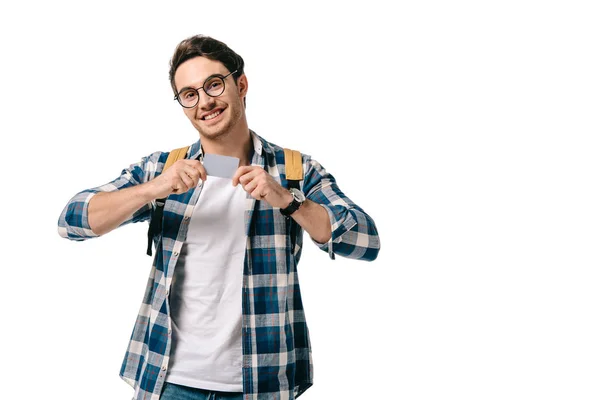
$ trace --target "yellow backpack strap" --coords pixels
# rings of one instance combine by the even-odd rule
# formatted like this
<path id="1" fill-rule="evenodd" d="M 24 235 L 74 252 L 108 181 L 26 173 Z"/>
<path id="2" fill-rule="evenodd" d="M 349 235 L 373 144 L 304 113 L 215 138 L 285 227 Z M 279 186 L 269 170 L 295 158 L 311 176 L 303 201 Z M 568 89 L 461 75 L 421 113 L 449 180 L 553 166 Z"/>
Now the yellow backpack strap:
<path id="1" fill-rule="evenodd" d="M 179 148 L 172 150 L 169 154 L 164 166 L 163 171 L 163 172 L 167 170 L 172 164 L 181 159 L 185 158 L 186 155 L 189 148 L 189 146 Z"/>
<path id="2" fill-rule="evenodd" d="M 299 181 L 304 180 L 303 171 L 302 156 L 300 152 L 296 150 L 292 150 L 284 147 L 286 179 L 289 183 L 290 188 L 295 187 L 299 189 Z"/>
<path id="3" fill-rule="evenodd" d="M 161 199 L 156 199 L 156 206 L 152 212 L 151 218 L 148 231 L 148 238 L 147 255 L 152 256 L 152 244 L 154 236 L 160 234 L 162 227 L 163 209 L 166 201 L 166 197 Z M 177 161 L 186 157 L 189 146 L 186 147 L 178 148 L 171 151 L 168 156 L 162 171 L 163 173 L 173 164 Z"/>
<path id="4" fill-rule="evenodd" d="M 284 148 L 285 166 L 286 177 L 288 189 L 294 188 L 300 190 L 300 183 L 304 178 L 304 173 L 301 153 L 299 151 L 286 148 Z M 298 225 L 292 221 L 289 217 L 286 217 L 286 221 L 287 229 L 289 229 L 291 242 L 291 248 L 292 254 L 296 254 L 297 229 L 300 229 Z"/>

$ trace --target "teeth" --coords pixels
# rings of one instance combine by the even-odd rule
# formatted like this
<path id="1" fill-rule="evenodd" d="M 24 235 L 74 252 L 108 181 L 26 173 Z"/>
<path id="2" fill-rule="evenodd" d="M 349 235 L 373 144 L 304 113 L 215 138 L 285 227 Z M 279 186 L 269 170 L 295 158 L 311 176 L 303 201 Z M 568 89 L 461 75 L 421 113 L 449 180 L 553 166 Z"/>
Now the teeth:
<path id="1" fill-rule="evenodd" d="M 222 112 L 220 111 L 216 111 L 215 113 L 205 116 L 204 120 L 209 120 L 214 118 L 220 114 Z"/>

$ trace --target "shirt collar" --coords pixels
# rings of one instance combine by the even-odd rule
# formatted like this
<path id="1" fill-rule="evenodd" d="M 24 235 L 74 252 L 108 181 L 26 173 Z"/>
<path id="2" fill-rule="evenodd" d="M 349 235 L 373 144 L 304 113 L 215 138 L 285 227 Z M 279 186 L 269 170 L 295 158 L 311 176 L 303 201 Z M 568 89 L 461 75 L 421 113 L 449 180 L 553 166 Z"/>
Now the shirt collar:
<path id="1" fill-rule="evenodd" d="M 263 150 L 270 153 L 270 149 L 266 143 L 263 138 L 262 138 L 252 130 L 249 130 L 253 143 L 254 151 L 258 156 L 262 155 Z M 201 158 L 203 155 L 203 150 L 201 144 L 201 139 L 199 139 L 191 145 L 188 154 L 187 158 L 192 160 Z"/>

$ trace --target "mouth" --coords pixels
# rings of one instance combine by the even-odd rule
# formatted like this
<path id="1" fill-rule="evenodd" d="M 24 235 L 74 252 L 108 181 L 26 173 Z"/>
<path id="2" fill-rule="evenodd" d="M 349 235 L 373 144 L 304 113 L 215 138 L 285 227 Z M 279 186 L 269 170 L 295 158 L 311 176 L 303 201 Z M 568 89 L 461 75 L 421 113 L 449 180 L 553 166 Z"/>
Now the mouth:
<path id="1" fill-rule="evenodd" d="M 218 109 L 208 114 L 203 115 L 200 119 L 207 122 L 212 122 L 220 119 L 220 118 L 224 111 L 224 109 Z"/>

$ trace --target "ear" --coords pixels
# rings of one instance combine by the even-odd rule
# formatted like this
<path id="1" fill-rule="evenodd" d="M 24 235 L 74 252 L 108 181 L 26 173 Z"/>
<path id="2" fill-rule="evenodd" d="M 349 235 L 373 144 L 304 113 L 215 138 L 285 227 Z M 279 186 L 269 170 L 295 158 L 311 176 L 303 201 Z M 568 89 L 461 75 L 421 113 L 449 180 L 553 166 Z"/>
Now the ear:
<path id="1" fill-rule="evenodd" d="M 248 89 L 248 82 L 247 78 L 245 74 L 243 74 L 238 78 L 237 85 L 238 93 L 238 97 L 243 98 L 246 96 Z"/>

